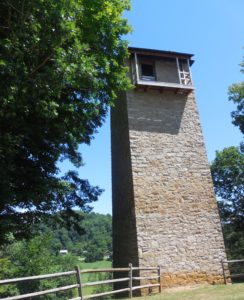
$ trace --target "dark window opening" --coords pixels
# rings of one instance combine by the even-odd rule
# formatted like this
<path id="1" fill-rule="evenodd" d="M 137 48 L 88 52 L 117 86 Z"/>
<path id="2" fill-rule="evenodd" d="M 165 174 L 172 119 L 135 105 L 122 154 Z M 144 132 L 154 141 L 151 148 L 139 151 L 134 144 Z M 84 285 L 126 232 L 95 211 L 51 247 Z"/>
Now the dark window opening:
<path id="1" fill-rule="evenodd" d="M 141 79 L 144 80 L 155 80 L 155 75 L 154 66 L 155 65 L 151 64 L 142 63 L 141 66 Z"/>
<path id="2" fill-rule="evenodd" d="M 146 64 L 142 64 L 141 66 L 142 70 L 142 75 L 147 76 L 154 76 L 154 70 L 153 65 Z"/>

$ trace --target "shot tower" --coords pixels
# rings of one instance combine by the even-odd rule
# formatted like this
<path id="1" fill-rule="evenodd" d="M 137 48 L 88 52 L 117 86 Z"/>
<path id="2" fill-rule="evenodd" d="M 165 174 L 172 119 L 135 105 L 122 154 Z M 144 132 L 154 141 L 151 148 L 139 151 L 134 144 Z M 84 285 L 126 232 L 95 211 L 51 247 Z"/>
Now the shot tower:
<path id="1" fill-rule="evenodd" d="M 126 267 L 130 262 L 135 265 L 146 266 L 161 265 L 163 272 L 162 284 L 166 286 L 173 286 L 207 282 L 214 283 L 223 281 L 220 260 L 226 258 L 222 232 L 209 168 L 196 105 L 190 67 L 193 63 L 191 54 L 136 48 L 129 48 L 130 56 L 128 61 L 129 75 L 135 88 L 120 95 L 116 104 L 111 113 L 112 149 L 112 181 L 113 203 L 113 239 L 114 267 Z"/>

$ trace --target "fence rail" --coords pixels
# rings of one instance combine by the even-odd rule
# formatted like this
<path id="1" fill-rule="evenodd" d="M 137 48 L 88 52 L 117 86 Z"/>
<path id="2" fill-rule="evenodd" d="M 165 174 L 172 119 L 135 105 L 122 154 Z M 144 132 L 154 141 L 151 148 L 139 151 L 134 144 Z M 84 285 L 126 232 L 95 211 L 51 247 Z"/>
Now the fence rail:
<path id="1" fill-rule="evenodd" d="M 41 275 L 27 277 L 17 278 L 12 279 L 0 280 L 0 285 L 9 284 L 10 284 L 27 281 L 33 280 L 37 280 L 48 279 L 57 277 L 66 276 L 75 275 L 76 273 L 76 271 L 70 271 L 66 272 L 55 273 L 51 274 Z"/>
<path id="2" fill-rule="evenodd" d="M 40 296 L 74 289 L 78 289 L 78 295 L 80 296 L 69 300 L 85 300 L 109 295 L 128 292 L 129 298 L 133 298 L 133 291 L 142 289 L 158 287 L 158 291 L 161 292 L 161 271 L 160 266 L 154 267 L 134 267 L 130 263 L 128 268 L 120 268 L 98 269 L 92 269 L 80 270 L 78 266 L 73 271 L 42 275 L 27 277 L 0 280 L 0 285 L 13 284 L 21 282 L 56 278 L 68 276 L 72 276 L 76 275 L 76 283 L 71 285 L 63 286 L 55 288 L 26 294 L 13 296 L 5 298 L 0 298 L 0 300 L 17 300 Z M 100 273 L 102 272 L 106 273 L 127 272 L 128 275 L 129 276 L 115 279 L 104 280 L 89 282 L 82 282 L 82 275 L 89 273 Z M 95 294 L 83 296 L 84 287 L 93 286 L 111 284 L 116 283 L 120 283 L 122 282 L 128 282 L 128 287 Z M 133 276 L 133 271 L 156 271 L 158 275 L 152 276 Z M 139 285 L 133 285 L 133 281 L 140 281 L 149 281 L 147 284 Z M 150 280 L 152 280 L 155 282 L 150 283 Z M 157 283 L 155 283 L 156 279 Z"/>
<path id="3" fill-rule="evenodd" d="M 221 261 L 222 265 L 223 275 L 224 279 L 224 283 L 226 284 L 228 283 L 228 279 L 240 278 L 244 278 L 244 265 L 243 266 L 243 272 L 241 273 L 235 274 L 237 273 L 232 273 L 231 267 L 229 267 L 233 264 L 242 263 L 244 264 L 244 258 L 239 260 L 228 260 L 224 261 L 224 260 Z"/>
<path id="4" fill-rule="evenodd" d="M 69 290 L 72 289 L 77 288 L 80 286 L 77 284 L 72 284 L 74 285 L 65 286 L 57 288 L 51 289 L 50 289 L 43 291 L 35 292 L 22 295 L 14 296 L 5 298 L 1 298 L 1 300 L 16 300 L 28 298 L 44 295 L 58 292 L 63 291 Z"/>

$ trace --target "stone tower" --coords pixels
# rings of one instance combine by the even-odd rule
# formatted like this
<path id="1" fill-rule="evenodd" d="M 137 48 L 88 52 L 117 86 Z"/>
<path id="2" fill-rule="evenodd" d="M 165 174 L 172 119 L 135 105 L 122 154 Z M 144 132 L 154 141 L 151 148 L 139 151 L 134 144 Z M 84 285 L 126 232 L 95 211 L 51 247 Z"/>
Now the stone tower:
<path id="1" fill-rule="evenodd" d="M 131 56 L 128 61 L 129 73 L 135 88 L 120 95 L 116 104 L 111 113 L 112 149 L 112 182 L 113 204 L 113 241 L 114 267 L 125 267 L 130 263 L 141 266 L 162 266 L 162 282 L 164 286 L 171 286 L 206 282 L 213 283 L 222 281 L 221 259 L 226 259 L 225 249 L 215 197 L 196 105 L 190 67 L 193 62 L 191 54 L 136 48 L 129 48 Z"/>

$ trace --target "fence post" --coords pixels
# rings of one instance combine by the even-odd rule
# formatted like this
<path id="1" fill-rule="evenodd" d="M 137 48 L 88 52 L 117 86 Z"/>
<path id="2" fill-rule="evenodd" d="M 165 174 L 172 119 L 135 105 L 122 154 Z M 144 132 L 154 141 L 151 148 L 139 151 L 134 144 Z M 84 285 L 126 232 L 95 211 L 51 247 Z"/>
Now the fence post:
<path id="1" fill-rule="evenodd" d="M 75 267 L 76 273 L 77 283 L 79 284 L 78 291 L 79 296 L 81 300 L 83 300 L 82 285 L 81 279 L 80 270 L 78 266 Z"/>
<path id="2" fill-rule="evenodd" d="M 161 286 L 161 267 L 162 266 L 158 265 L 158 278 L 159 288 L 159 292 L 160 294 L 162 289 Z"/>
<path id="3" fill-rule="evenodd" d="M 224 280 L 225 286 L 227 284 L 225 270 L 224 262 L 222 258 L 221 261 L 221 262 L 223 273 Z"/>
<path id="4" fill-rule="evenodd" d="M 129 263 L 129 275 L 128 273 L 129 277 L 129 298 L 132 298 L 133 297 L 133 293 L 132 289 L 133 283 L 132 274 L 133 276 L 132 272 L 133 273 L 132 265 L 133 264 Z"/>

